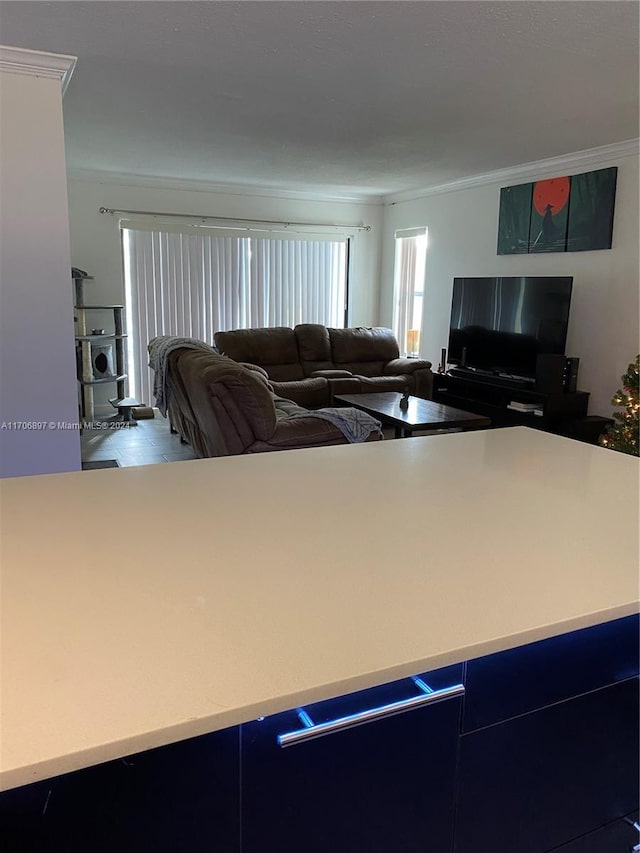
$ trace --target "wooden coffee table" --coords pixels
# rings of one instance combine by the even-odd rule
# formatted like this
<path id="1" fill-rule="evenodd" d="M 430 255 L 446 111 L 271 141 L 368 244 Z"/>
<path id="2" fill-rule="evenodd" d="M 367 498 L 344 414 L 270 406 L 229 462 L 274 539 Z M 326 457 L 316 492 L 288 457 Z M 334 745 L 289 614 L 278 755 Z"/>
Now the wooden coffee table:
<path id="1" fill-rule="evenodd" d="M 458 429 L 465 430 L 487 428 L 491 422 L 489 418 L 417 397 L 409 397 L 407 410 L 402 410 L 399 405 L 402 395 L 397 392 L 380 392 L 351 395 L 335 395 L 334 400 L 337 405 L 345 405 L 355 407 L 372 415 L 386 425 L 395 426 L 395 438 L 411 436 L 413 430 L 440 429 Z"/>

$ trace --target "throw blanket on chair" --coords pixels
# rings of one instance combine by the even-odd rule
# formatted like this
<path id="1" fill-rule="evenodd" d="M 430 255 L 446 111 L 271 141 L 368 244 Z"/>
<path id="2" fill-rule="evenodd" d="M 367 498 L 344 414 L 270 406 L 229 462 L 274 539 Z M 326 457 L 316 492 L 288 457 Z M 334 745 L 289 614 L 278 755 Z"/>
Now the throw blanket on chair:
<path id="1" fill-rule="evenodd" d="M 168 391 L 166 377 L 166 372 L 168 357 L 173 350 L 180 348 L 198 349 L 210 352 L 217 353 L 217 349 L 200 340 L 188 337 L 180 337 L 164 335 L 153 338 L 148 344 L 149 360 L 149 366 L 154 372 L 154 384 L 153 391 L 157 406 L 163 416 L 166 417 L 168 404 Z"/>
<path id="2" fill-rule="evenodd" d="M 371 415 L 352 407 L 339 408 L 325 408 L 307 411 L 299 416 L 321 418 L 329 421 L 340 429 L 350 443 L 365 442 L 369 436 L 373 432 L 383 437 L 381 423 Z"/>

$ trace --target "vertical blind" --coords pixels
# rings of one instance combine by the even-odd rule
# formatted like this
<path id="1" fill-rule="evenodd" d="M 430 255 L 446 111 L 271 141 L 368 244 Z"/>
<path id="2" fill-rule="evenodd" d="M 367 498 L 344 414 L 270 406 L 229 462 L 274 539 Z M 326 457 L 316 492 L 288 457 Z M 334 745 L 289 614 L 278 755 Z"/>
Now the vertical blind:
<path id="1" fill-rule="evenodd" d="M 346 262 L 346 242 L 258 239 L 251 239 L 251 291 L 252 297 L 251 314 L 247 326 L 293 326 L 301 322 L 319 323 L 333 327 L 344 327 Z"/>
<path id="2" fill-rule="evenodd" d="M 212 343 L 215 331 L 266 326 L 292 326 L 302 322 L 319 323 L 335 327 L 344 327 L 346 292 L 346 239 L 298 238 L 222 234 L 206 229 L 185 233 L 175 230 L 155 231 L 123 227 L 124 274 L 129 331 L 128 343 L 130 394 L 152 404 L 152 379 L 148 364 L 147 343 L 157 335 L 187 336 Z"/>

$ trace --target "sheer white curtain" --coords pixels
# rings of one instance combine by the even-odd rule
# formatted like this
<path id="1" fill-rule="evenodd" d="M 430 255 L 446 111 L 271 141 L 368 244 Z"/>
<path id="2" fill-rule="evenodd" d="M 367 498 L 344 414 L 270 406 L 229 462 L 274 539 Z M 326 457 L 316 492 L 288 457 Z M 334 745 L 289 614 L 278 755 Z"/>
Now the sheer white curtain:
<path id="1" fill-rule="evenodd" d="M 243 230 L 243 236 L 207 229 L 153 231 L 136 223 L 125 227 L 123 222 L 123 259 L 127 309 L 129 393 L 153 405 L 151 372 L 148 367 L 147 343 L 157 335 L 187 336 L 213 343 L 214 332 L 221 330 L 266 326 L 292 326 L 300 322 L 316 322 L 331 326 L 344 326 L 346 294 L 346 239 L 288 238 L 253 236 Z"/>
<path id="2" fill-rule="evenodd" d="M 393 326 L 401 351 L 407 351 L 407 333 L 413 312 L 414 288 L 415 275 L 417 262 L 417 250 L 416 241 L 412 238 L 397 238 L 396 243 L 396 252 L 394 282 L 395 298 Z"/>
<path id="3" fill-rule="evenodd" d="M 418 349 L 422 320 L 423 290 L 425 272 L 426 250 L 426 227 L 396 232 L 395 247 L 393 328 L 399 344 L 400 350 L 414 355 Z"/>

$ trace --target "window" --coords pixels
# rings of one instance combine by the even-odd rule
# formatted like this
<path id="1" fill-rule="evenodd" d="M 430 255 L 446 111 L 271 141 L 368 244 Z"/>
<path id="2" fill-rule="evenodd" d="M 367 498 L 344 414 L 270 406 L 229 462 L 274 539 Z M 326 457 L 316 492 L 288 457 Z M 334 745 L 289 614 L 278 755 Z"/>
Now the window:
<path id="1" fill-rule="evenodd" d="M 218 229 L 202 227 L 179 228 L 156 231 L 137 223 L 123 223 L 124 278 L 129 331 L 128 346 L 129 394 L 144 400 L 152 400 L 152 383 L 148 364 L 147 343 L 156 335 L 170 335 L 191 337 L 211 343 L 215 332 L 229 329 L 271 326 L 293 326 L 304 321 L 342 328 L 345 324 L 347 293 L 347 238 L 334 236 L 277 234 L 236 229 Z"/>
<path id="2" fill-rule="evenodd" d="M 395 235 L 394 300 L 393 326 L 401 351 L 408 355 L 418 355 L 420 347 L 420 336 L 423 312 L 423 292 L 425 276 L 427 244 L 427 228 L 424 227 L 397 231 Z"/>

